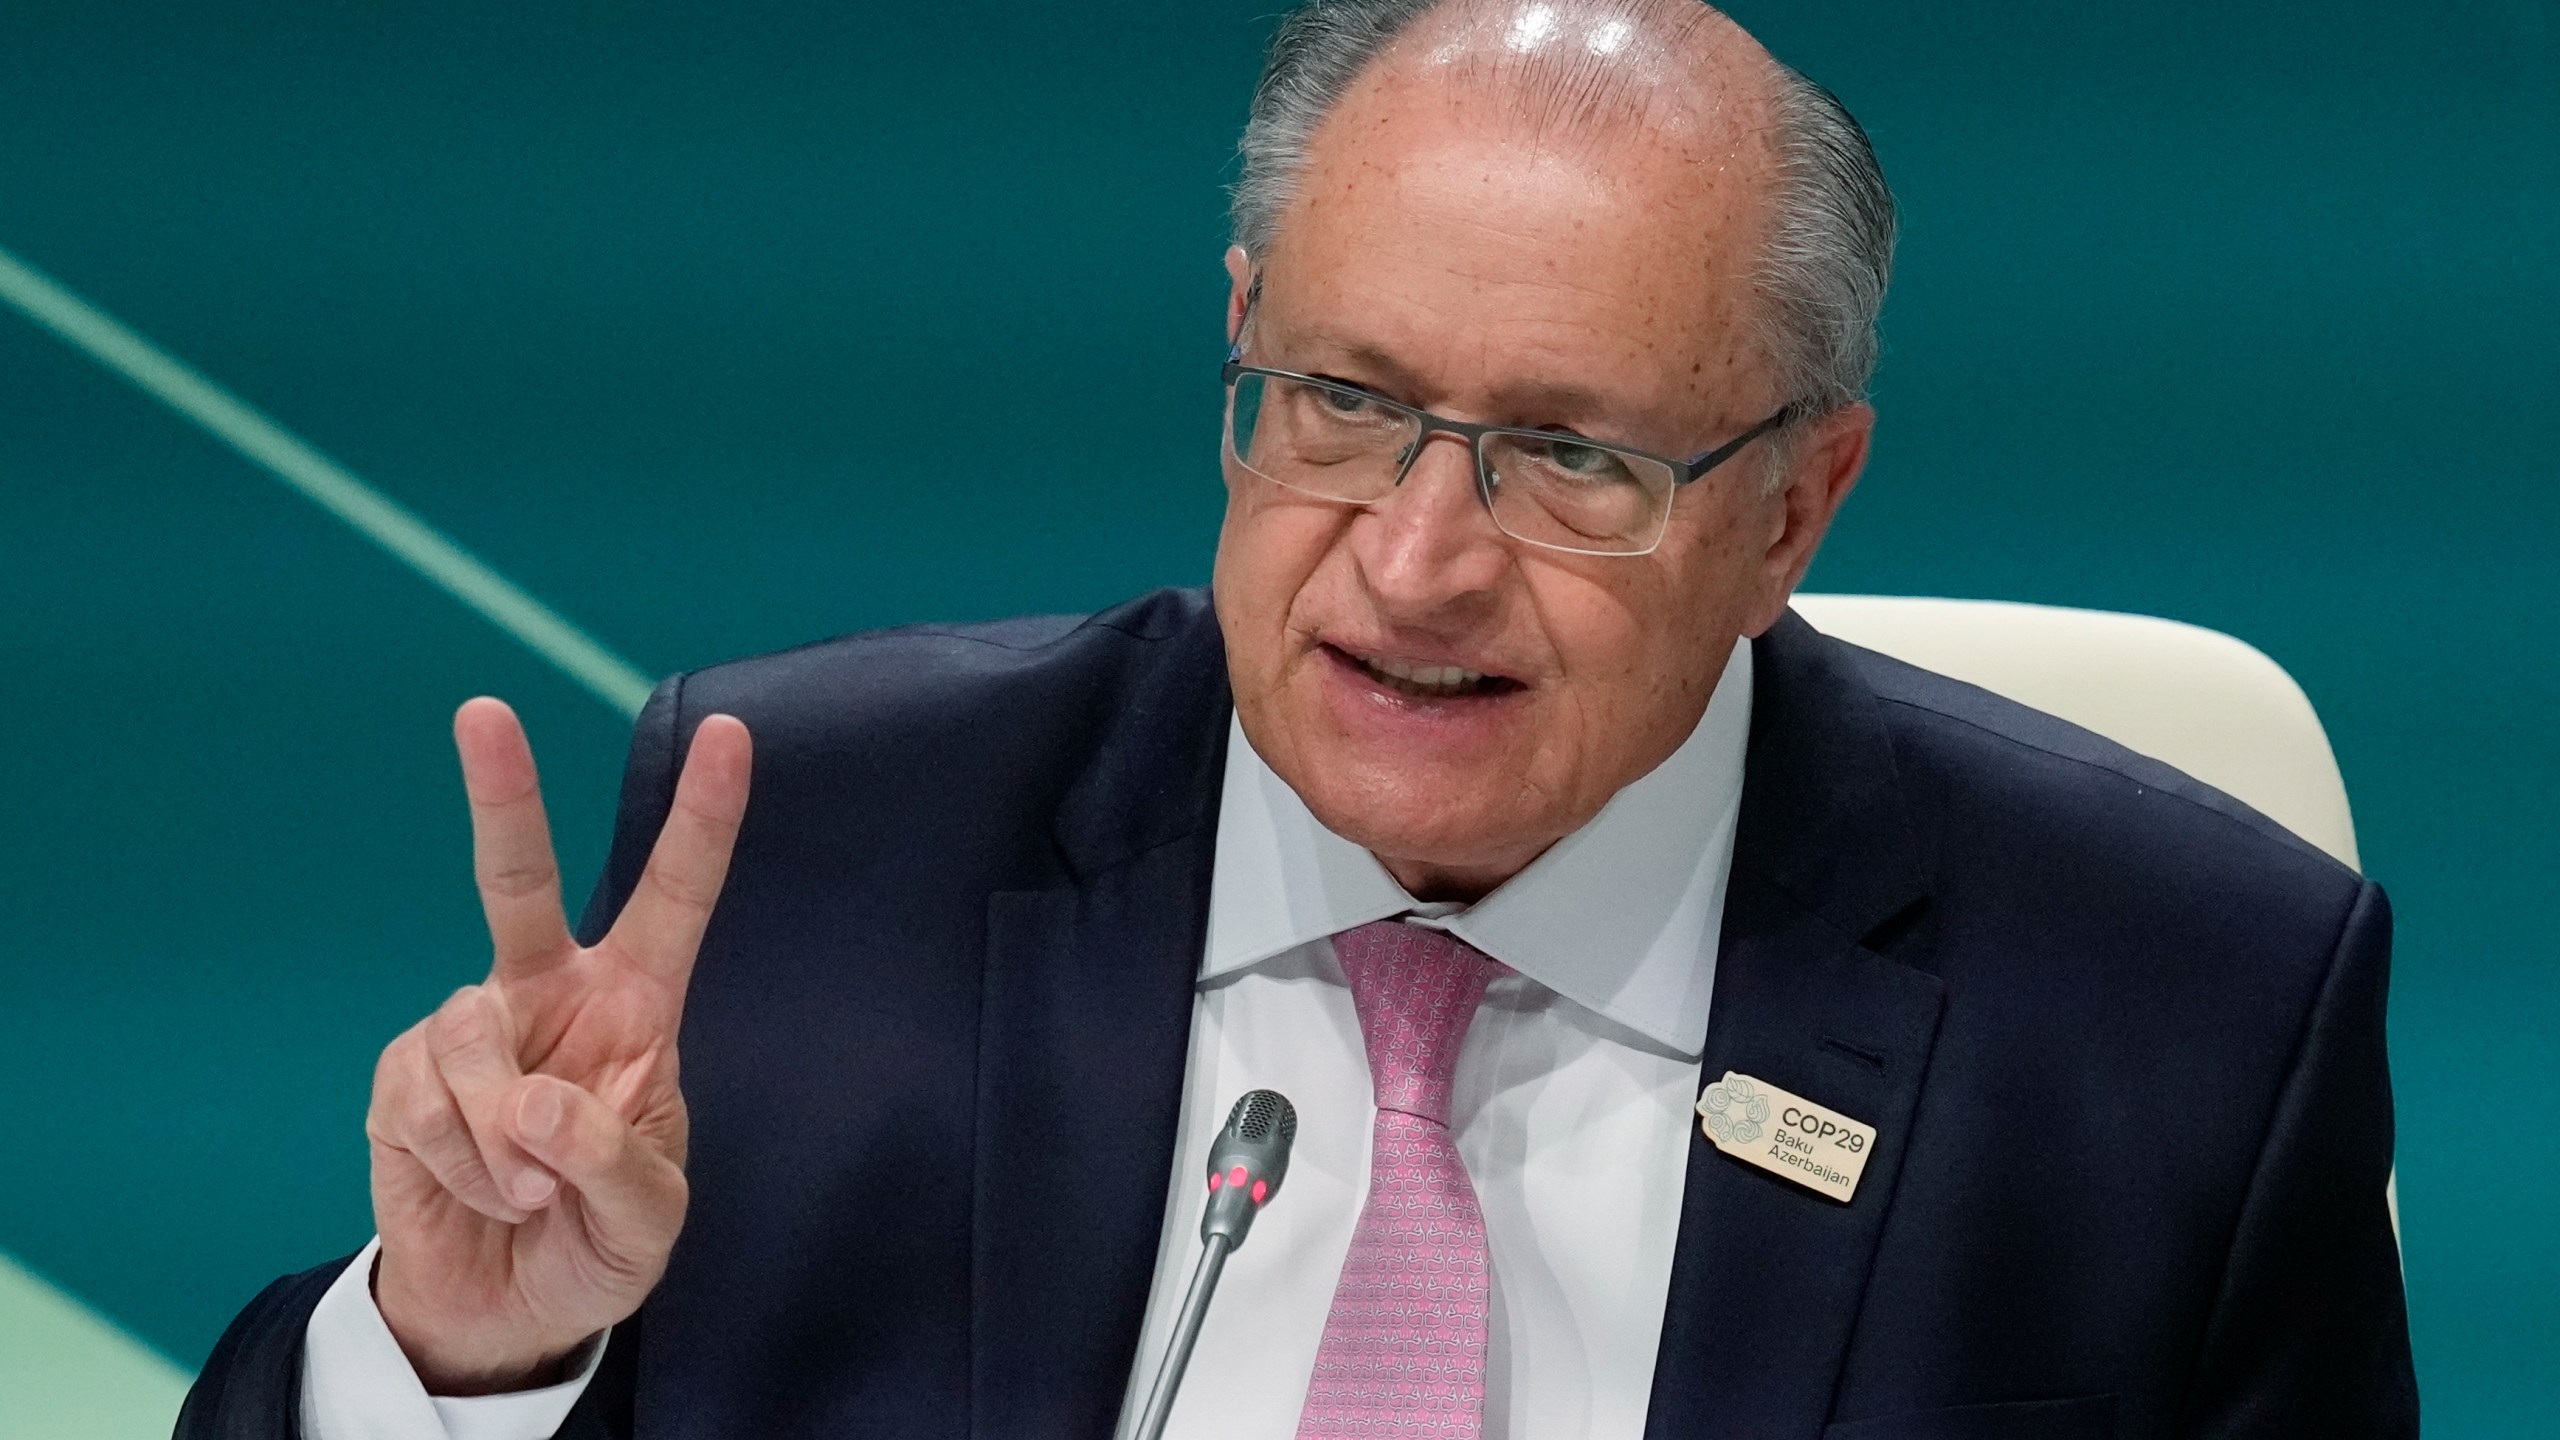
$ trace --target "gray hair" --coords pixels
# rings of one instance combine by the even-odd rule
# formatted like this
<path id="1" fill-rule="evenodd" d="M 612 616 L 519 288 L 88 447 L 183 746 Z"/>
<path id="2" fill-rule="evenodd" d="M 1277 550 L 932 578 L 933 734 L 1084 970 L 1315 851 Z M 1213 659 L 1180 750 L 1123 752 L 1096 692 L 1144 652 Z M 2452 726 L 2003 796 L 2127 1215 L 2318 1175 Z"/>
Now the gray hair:
<path id="1" fill-rule="evenodd" d="M 1865 398 L 1881 352 L 1878 323 L 1891 273 L 1897 234 L 1896 207 L 1867 133 L 1835 95 L 1781 64 L 1776 67 L 1772 141 L 1778 172 L 1772 232 L 1756 273 L 1764 340 L 1784 393 L 1804 416 L 1827 413 Z M 1243 166 L 1232 196 L 1234 242 L 1257 259 L 1268 254 L 1282 214 L 1293 197 L 1316 131 L 1374 61 L 1419 20 L 1452 0 L 1311 0 L 1285 18 L 1275 33 L 1239 147 Z"/>

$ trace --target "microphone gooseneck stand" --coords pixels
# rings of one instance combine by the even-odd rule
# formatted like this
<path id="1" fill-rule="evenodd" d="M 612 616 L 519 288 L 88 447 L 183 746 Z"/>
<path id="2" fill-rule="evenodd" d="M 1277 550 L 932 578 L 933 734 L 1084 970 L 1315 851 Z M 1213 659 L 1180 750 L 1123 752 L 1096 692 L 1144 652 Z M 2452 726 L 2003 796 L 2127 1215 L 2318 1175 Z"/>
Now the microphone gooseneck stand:
<path id="1" fill-rule="evenodd" d="M 1249 1092 L 1238 1100 L 1208 1157 L 1209 1200 L 1202 1219 L 1203 1249 L 1133 1440 L 1160 1440 L 1226 1259 L 1242 1242 L 1256 1213 L 1280 1189 L 1296 1128 L 1295 1108 L 1279 1093 L 1266 1089 Z"/>
<path id="2" fill-rule="evenodd" d="M 1233 1243 L 1225 1235 L 1207 1238 L 1167 1351 L 1137 1431 L 1135 1440 L 1160 1440 L 1215 1287 Z"/>

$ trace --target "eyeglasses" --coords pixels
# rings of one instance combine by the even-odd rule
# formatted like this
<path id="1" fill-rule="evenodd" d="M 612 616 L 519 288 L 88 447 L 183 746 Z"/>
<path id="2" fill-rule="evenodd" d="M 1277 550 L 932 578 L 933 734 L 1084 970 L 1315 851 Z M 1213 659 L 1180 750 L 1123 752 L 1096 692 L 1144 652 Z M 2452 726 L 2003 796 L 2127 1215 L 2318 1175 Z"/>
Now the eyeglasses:
<path id="1" fill-rule="evenodd" d="M 1674 494 L 1798 416 L 1793 403 L 1720 447 L 1685 461 L 1558 431 L 1483 425 L 1448 419 L 1344 383 L 1240 363 L 1240 346 L 1222 369 L 1228 396 L 1226 433 L 1228 453 L 1246 471 L 1302 494 L 1365 506 L 1382 501 L 1404 482 L 1430 435 L 1446 433 L 1469 441 L 1480 494 L 1499 530 L 1524 543 L 1577 554 L 1639 556 L 1654 552 L 1665 535 Z"/>

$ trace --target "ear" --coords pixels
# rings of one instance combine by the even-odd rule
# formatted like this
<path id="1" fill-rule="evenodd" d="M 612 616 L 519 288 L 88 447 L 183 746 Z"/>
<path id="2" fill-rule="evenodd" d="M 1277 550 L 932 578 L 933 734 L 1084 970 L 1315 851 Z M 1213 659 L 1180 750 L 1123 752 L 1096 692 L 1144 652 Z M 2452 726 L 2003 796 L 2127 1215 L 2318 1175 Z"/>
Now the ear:
<path id="1" fill-rule="evenodd" d="M 1231 347 L 1238 340 L 1250 300 L 1253 271 L 1251 256 L 1240 246 L 1231 246 L 1225 257 L 1225 265 L 1231 280 L 1231 289 L 1227 317 L 1227 336 Z"/>
<path id="2" fill-rule="evenodd" d="M 1795 440 L 1784 487 L 1765 502 L 1772 507 L 1773 539 L 1760 564 L 1759 591 L 1749 634 L 1757 637 L 1777 622 L 1806 574 L 1837 513 L 1859 480 L 1871 451 L 1876 414 L 1872 406 L 1860 402 L 1815 421 Z"/>

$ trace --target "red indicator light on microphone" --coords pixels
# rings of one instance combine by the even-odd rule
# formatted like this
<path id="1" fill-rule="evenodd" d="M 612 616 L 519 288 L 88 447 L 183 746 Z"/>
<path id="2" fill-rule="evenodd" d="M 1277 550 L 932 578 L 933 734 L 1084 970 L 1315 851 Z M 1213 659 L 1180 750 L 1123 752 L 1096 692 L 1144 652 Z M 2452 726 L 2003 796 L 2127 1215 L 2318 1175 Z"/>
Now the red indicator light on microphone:
<path id="1" fill-rule="evenodd" d="M 1213 1193 L 1217 1192 L 1222 1186 L 1224 1178 L 1221 1173 L 1212 1171 L 1208 1177 L 1208 1188 Z"/>
<path id="2" fill-rule="evenodd" d="M 1240 1186 L 1245 1185 L 1248 1179 L 1248 1173 L 1246 1167 L 1242 1165 L 1237 1165 L 1232 1168 L 1227 1178 L 1229 1184 Z"/>
<path id="3" fill-rule="evenodd" d="M 1251 1197 L 1254 1204 L 1258 1206 L 1263 1203 L 1268 1193 L 1268 1187 L 1265 1181 L 1257 1180 L 1252 1184 Z"/>

